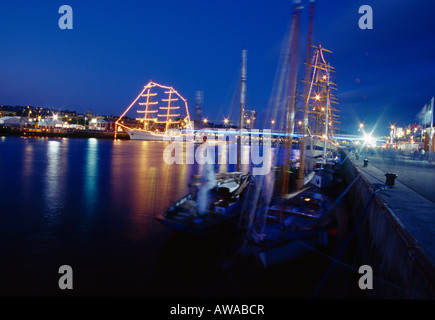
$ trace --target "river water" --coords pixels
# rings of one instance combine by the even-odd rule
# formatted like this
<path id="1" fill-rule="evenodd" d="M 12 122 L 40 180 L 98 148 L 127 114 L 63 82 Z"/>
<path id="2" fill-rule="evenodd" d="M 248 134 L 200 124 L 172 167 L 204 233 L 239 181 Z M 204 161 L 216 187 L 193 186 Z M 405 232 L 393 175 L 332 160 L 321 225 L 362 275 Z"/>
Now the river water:
<path id="1" fill-rule="evenodd" d="M 132 297 L 155 298 L 309 298 L 328 270 L 331 261 L 317 254 L 310 255 L 299 261 L 262 271 L 253 260 L 231 268 L 222 268 L 229 254 L 228 248 L 232 235 L 223 233 L 219 239 L 175 232 L 160 224 L 154 217 L 166 210 L 169 205 L 189 191 L 188 184 L 192 176 L 202 169 L 196 164 L 167 164 L 163 158 L 163 153 L 169 142 L 117 140 L 0 137 L 0 297 Z M 73 269 L 73 290 L 60 290 L 58 283 L 60 276 L 59 269 L 64 264 Z M 236 166 L 224 164 L 215 166 L 216 171 L 234 171 Z M 350 277 L 340 272 L 340 281 L 349 282 Z M 251 169 L 248 164 L 241 167 L 243 172 Z M 323 296 L 336 298 L 327 291 Z"/>

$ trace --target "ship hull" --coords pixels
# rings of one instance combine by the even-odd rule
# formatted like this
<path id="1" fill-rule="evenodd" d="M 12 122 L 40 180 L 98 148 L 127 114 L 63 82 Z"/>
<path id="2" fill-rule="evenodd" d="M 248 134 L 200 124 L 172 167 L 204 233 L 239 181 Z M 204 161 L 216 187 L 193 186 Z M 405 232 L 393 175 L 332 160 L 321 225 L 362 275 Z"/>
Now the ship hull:
<path id="1" fill-rule="evenodd" d="M 148 131 L 132 130 L 128 130 L 127 132 L 131 140 L 153 141 L 169 141 L 173 139 L 171 138 L 176 138 L 178 139 L 183 138 L 184 142 L 190 139 L 194 136 L 192 135 L 185 134 L 175 135 L 170 135 L 163 133 L 158 134 L 152 133 Z"/>
<path id="2" fill-rule="evenodd" d="M 146 131 L 132 130 L 127 131 L 127 132 L 130 138 L 130 140 L 137 140 L 156 141 L 163 141 L 164 134 L 152 134 L 149 132 Z"/>

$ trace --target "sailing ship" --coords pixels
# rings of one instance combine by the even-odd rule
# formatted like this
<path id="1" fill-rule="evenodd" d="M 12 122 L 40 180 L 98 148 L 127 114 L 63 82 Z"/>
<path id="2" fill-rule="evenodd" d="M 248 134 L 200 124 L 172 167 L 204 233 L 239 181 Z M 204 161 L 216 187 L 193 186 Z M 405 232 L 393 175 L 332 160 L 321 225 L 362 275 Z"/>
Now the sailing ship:
<path id="1" fill-rule="evenodd" d="M 339 181 L 340 167 L 341 165 L 338 154 L 337 143 L 334 139 L 334 127 L 338 120 L 338 109 L 331 107 L 331 104 L 338 104 L 338 100 L 330 90 L 336 90 L 336 84 L 330 80 L 330 73 L 336 70 L 325 60 L 323 52 L 333 52 L 324 48 L 320 45 L 314 46 L 315 50 L 312 63 L 308 66 L 313 70 L 308 85 L 308 93 L 306 99 L 309 110 L 308 114 L 311 120 L 308 139 L 311 141 L 307 147 L 310 152 L 309 156 L 315 161 L 313 170 L 315 174 L 310 182 L 317 187 L 322 188 L 330 187 Z"/>
<path id="2" fill-rule="evenodd" d="M 175 138 L 185 142 L 194 138 L 193 124 L 190 118 L 187 102 L 173 87 L 166 86 L 150 81 L 143 89 L 130 105 L 115 123 L 115 138 L 118 131 L 125 130 L 128 134 L 131 140 L 140 140 L 157 141 L 170 140 Z M 138 117 L 128 123 L 126 115 L 132 108 L 135 108 L 137 113 L 144 116 Z M 165 98 L 161 98 L 161 100 L 154 100 L 159 94 L 163 94 Z M 181 102 L 183 107 L 173 104 L 177 101 Z M 143 108 L 139 110 L 138 106 Z"/>

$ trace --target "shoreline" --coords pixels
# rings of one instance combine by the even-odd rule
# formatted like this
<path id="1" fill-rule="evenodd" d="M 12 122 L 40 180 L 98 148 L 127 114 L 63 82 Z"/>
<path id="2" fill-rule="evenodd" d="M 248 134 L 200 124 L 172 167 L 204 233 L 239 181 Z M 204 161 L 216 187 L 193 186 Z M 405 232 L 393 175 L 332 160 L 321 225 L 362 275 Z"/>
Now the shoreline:
<path id="1" fill-rule="evenodd" d="M 57 137 L 62 138 L 86 138 L 109 139 L 114 139 L 114 131 L 81 130 L 69 130 L 47 129 L 25 128 L 17 128 L 6 126 L 0 125 L 0 135 L 5 136 L 11 136 L 34 137 L 44 137 L 53 138 Z M 127 140 L 130 138 L 126 132 L 119 132 L 117 135 L 117 139 Z"/>

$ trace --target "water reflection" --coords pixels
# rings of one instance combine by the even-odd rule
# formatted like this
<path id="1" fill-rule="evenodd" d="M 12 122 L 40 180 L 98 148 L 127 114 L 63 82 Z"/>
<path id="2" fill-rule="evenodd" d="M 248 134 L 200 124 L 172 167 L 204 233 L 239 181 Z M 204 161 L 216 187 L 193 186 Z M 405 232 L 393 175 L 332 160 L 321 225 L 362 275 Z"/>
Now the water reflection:
<path id="1" fill-rule="evenodd" d="M 45 185 L 44 200 L 45 198 L 45 217 L 51 219 L 50 222 L 54 222 L 55 218 L 59 215 L 64 205 L 63 188 L 64 190 L 63 179 L 67 167 L 65 163 L 66 159 L 62 160 L 62 143 L 67 150 L 67 141 L 62 141 L 50 140 L 47 144 L 46 158 L 47 160 L 47 167 L 44 179 Z"/>
<path id="2" fill-rule="evenodd" d="M 98 168 L 97 164 L 98 162 L 98 139 L 92 138 L 88 139 L 86 149 L 86 157 L 84 175 L 84 182 L 85 184 L 83 190 L 84 190 L 85 208 L 87 212 L 92 212 L 95 210 L 98 198 L 97 190 Z"/>
<path id="3" fill-rule="evenodd" d="M 188 179 L 192 165 L 178 164 L 167 165 L 163 159 L 163 152 L 168 143 L 151 141 L 115 141 L 111 150 L 110 196 L 113 207 L 122 209 L 120 211 L 129 220 L 129 237 L 136 240 L 146 237 L 155 222 L 154 217 L 165 210 L 170 202 L 187 193 Z"/>
<path id="4" fill-rule="evenodd" d="M 131 205 L 135 208 L 134 209 L 129 216 L 130 237 L 139 240 L 146 236 L 146 230 L 150 219 L 147 210 L 152 210 L 155 198 L 154 190 L 150 189 L 156 187 L 155 180 L 155 168 L 153 158 L 151 155 L 152 146 L 150 141 L 140 141 L 135 144 L 138 145 L 138 152 L 132 160 L 132 166 L 136 168 L 131 174 L 132 185 L 129 189 Z"/>
<path id="5" fill-rule="evenodd" d="M 22 175 L 22 180 L 21 178 L 22 184 L 22 195 L 24 199 L 32 190 L 32 180 L 31 178 L 34 172 L 34 154 L 35 152 L 33 144 L 28 141 L 26 141 L 26 142 L 23 154 L 23 168 L 21 173 Z"/>
<path id="6" fill-rule="evenodd" d="M 21 187 L 27 198 L 36 198 L 43 206 L 43 217 L 49 218 L 47 226 L 55 222 L 60 213 L 65 213 L 65 218 L 69 221 L 86 213 L 85 220 L 79 220 L 87 227 L 97 227 L 95 223 L 99 218 L 102 223 L 114 220 L 125 224 L 121 226 L 131 240 L 139 240 L 149 236 L 156 224 L 154 217 L 162 213 L 174 202 L 190 191 L 189 184 L 193 176 L 201 173 L 201 167 L 192 157 L 199 145 L 191 149 L 186 144 L 182 144 L 183 159 L 181 163 L 167 164 L 162 156 L 169 142 L 118 140 L 111 141 L 93 139 L 79 140 L 57 139 L 44 139 L 22 143 Z M 236 144 L 210 145 L 214 152 L 216 161 L 215 172 L 236 171 L 237 148 Z M 242 146 L 242 172 L 249 172 L 251 164 L 251 151 L 249 146 Z M 29 194 L 41 185 L 39 196 Z M 81 230 L 84 225 L 76 226 Z M 74 228 L 69 223 L 68 227 Z M 66 171 L 70 171 L 69 177 Z"/>
<path id="7" fill-rule="evenodd" d="M 26 143 L 23 156 L 23 168 L 22 175 L 24 180 L 27 180 L 33 173 L 33 166 L 34 148 L 32 143 Z"/>

